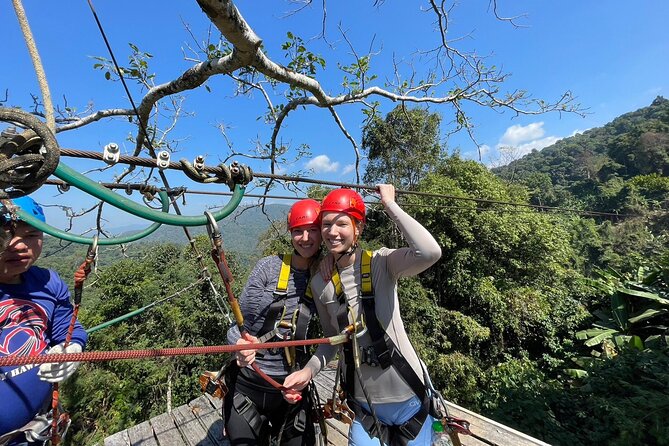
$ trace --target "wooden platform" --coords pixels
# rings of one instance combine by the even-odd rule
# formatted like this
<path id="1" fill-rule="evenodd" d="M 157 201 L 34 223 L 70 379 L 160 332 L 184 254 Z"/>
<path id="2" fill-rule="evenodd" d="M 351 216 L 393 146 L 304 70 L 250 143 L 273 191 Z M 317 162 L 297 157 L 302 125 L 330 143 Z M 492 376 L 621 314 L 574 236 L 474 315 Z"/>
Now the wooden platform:
<path id="1" fill-rule="evenodd" d="M 140 424 L 106 438 L 103 446 L 228 446 L 229 442 L 223 438 L 224 423 L 221 414 L 222 400 L 212 398 L 208 395 L 203 395 L 186 405 L 173 409 L 171 413 L 162 414 Z M 335 420 L 328 420 L 328 444 L 334 446 L 347 446 L 348 426 Z M 315 381 L 321 398 L 325 399 L 332 391 L 334 384 L 335 369 L 327 369 L 320 373 Z"/>
<path id="2" fill-rule="evenodd" d="M 221 400 L 212 398 L 208 395 L 203 395 L 186 405 L 176 408 L 170 413 L 162 414 L 140 424 L 110 436 L 103 441 L 105 446 L 229 446 L 229 442 L 223 438 L 224 423 L 221 414 Z M 470 421 L 471 432 L 499 446 L 550 446 L 548 444 L 456 405 L 448 403 L 450 415 Z M 347 446 L 348 426 L 335 420 L 327 420 L 328 428 L 328 446 Z M 330 398 L 334 384 L 335 369 L 329 368 L 320 372 L 315 381 L 321 399 Z M 460 435 L 460 439 L 462 446 L 481 446 L 486 444 L 472 437 Z"/>

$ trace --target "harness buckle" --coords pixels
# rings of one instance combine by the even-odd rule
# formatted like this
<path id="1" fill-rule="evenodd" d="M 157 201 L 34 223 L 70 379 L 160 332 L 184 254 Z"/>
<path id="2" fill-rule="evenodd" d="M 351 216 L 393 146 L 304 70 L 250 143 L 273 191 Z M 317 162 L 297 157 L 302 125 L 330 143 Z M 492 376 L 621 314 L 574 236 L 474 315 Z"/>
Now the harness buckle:
<path id="1" fill-rule="evenodd" d="M 240 415 L 242 415 L 254 406 L 253 402 L 246 396 L 239 393 L 236 393 L 234 397 L 235 408 Z"/>
<path id="2" fill-rule="evenodd" d="M 413 417 L 412 419 L 405 423 L 397 427 L 398 430 L 402 436 L 406 438 L 411 440 L 415 439 L 417 435 L 420 431 L 416 432 L 413 431 L 412 427 L 414 427 L 414 423 L 412 423 Z"/>
<path id="3" fill-rule="evenodd" d="M 379 361 L 373 347 L 362 347 L 360 350 L 360 358 L 361 362 L 366 364 L 372 367 L 376 367 L 380 365 Z"/>
<path id="4" fill-rule="evenodd" d="M 392 365 L 392 361 L 391 357 L 392 355 L 389 349 L 385 349 L 380 355 L 375 355 L 378 363 L 381 367 L 385 369 Z"/>
<path id="5" fill-rule="evenodd" d="M 299 432 L 304 432 L 306 427 L 306 411 L 303 409 L 301 409 L 298 414 L 294 419 L 293 425 L 295 429 Z"/>

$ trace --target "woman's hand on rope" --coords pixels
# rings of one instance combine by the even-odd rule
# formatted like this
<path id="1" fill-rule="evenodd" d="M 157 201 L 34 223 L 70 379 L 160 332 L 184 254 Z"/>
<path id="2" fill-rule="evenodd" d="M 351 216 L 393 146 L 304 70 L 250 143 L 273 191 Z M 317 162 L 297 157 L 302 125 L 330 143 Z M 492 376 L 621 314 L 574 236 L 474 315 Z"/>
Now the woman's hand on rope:
<path id="1" fill-rule="evenodd" d="M 332 272 L 334 267 L 334 256 L 331 254 L 327 254 L 320 262 L 319 267 L 319 271 L 323 279 L 326 283 L 331 280 L 332 276 Z"/>
<path id="2" fill-rule="evenodd" d="M 236 362 L 239 367 L 245 367 L 253 363 L 255 359 L 256 350 L 242 350 L 236 353 Z M 258 338 L 249 334 L 245 332 L 246 333 L 242 333 L 240 339 L 236 343 L 237 345 L 244 344 L 250 344 L 259 342 Z"/>
<path id="3" fill-rule="evenodd" d="M 312 378 L 312 373 L 311 369 L 305 367 L 304 369 L 295 372 L 291 374 L 284 380 L 283 385 L 286 389 L 282 393 L 285 400 L 291 404 L 297 404 L 302 398 L 302 390 L 308 385 Z"/>
<path id="4" fill-rule="evenodd" d="M 41 380 L 53 383 L 58 383 L 70 377 L 77 369 L 80 363 L 78 362 L 63 362 L 61 363 L 45 363 L 39 366 L 38 376 L 39 376 Z M 49 354 L 74 353 L 82 353 L 82 346 L 76 343 L 72 343 L 65 347 L 63 342 L 54 346 L 46 352 Z"/>

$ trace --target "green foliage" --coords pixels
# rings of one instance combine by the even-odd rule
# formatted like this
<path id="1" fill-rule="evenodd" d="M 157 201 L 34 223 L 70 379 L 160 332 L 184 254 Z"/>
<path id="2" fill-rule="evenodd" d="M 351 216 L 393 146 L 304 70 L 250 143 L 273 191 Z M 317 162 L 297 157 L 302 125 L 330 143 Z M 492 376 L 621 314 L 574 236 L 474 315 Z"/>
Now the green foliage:
<path id="1" fill-rule="evenodd" d="M 326 62 L 324 58 L 311 52 L 307 49 L 303 39 L 295 35 L 291 32 L 287 32 L 287 41 L 282 44 L 282 49 L 286 51 L 286 56 L 289 60 L 287 67 L 299 73 L 312 77 L 316 75 L 317 68 L 325 69 Z M 291 90 L 294 88 L 291 85 Z"/>
<path id="2" fill-rule="evenodd" d="M 141 260 L 125 259 L 98 273 L 94 286 L 86 287 L 80 319 L 84 325 L 89 327 L 111 319 L 175 293 L 181 292 L 167 302 L 132 318 L 92 334 L 88 346 L 88 350 L 113 350 L 225 344 L 228 321 L 219 311 L 209 287 L 204 282 L 183 290 L 198 280 L 199 271 L 190 254 L 175 245 L 158 245 L 145 252 Z M 166 411 L 167 394 L 170 393 L 173 407 L 186 403 L 200 394 L 196 379 L 203 370 L 217 370 L 225 358 L 212 356 L 193 356 L 136 361 L 118 361 L 84 364 L 74 378 L 66 382 L 63 391 L 65 402 L 73 417 L 71 444 L 90 444 L 108 435 Z M 227 256 L 234 275 L 238 273 L 233 256 Z M 209 242 L 201 238 L 198 243 Z M 211 262 L 209 270 L 215 271 Z M 214 284 L 221 281 L 215 277 Z"/>
<path id="3" fill-rule="evenodd" d="M 510 351 L 528 351 L 533 355 L 558 349 L 560 336 L 572 329 L 586 315 L 575 296 L 582 295 L 582 277 L 572 269 L 573 250 L 569 244 L 569 238 L 560 221 L 545 214 L 534 212 L 493 212 L 476 210 L 476 203 L 429 198 L 431 206 L 419 207 L 416 216 L 436 237 L 443 249 L 442 260 L 424 274 L 424 285 L 436 292 L 439 304 L 445 308 L 462 312 L 490 331 L 489 339 L 480 346 L 479 357 L 487 362 L 494 361 L 498 354 Z M 521 199 L 519 192 L 505 187 L 503 183 L 478 164 L 453 157 L 444 162 L 437 173 L 428 176 L 421 184 L 421 191 L 465 197 L 488 197 L 504 201 Z"/>
<path id="4" fill-rule="evenodd" d="M 665 280 L 669 275 L 669 255 L 665 255 L 659 264 L 650 268 L 640 267 L 635 278 L 625 277 L 602 271 L 600 280 L 593 283 L 599 293 L 608 299 L 608 307 L 606 302 L 593 308 L 593 314 L 597 319 L 591 328 L 576 333 L 577 339 L 582 340 L 587 347 L 601 347 L 592 353 L 596 356 L 613 357 L 625 349 L 666 348 L 669 344 L 669 289 Z"/>
<path id="5" fill-rule="evenodd" d="M 377 75 L 369 75 L 371 56 L 367 55 L 358 58 L 354 63 L 347 65 L 338 64 L 339 69 L 351 76 L 351 77 L 345 75 L 341 85 L 351 93 L 355 93 L 363 91 L 366 84 L 373 81 L 377 78 Z"/>
<path id="6" fill-rule="evenodd" d="M 112 60 L 102 57 L 97 56 L 93 57 L 97 61 L 92 68 L 103 71 L 106 80 L 116 80 L 120 75 L 127 79 L 135 80 L 148 87 L 155 77 L 155 74 L 149 72 L 149 61 L 153 58 L 152 54 L 140 50 L 135 44 L 129 43 L 131 53 L 128 57 L 128 66 L 124 67 L 121 66 L 117 72 Z"/>
<path id="7" fill-rule="evenodd" d="M 421 108 L 409 109 L 404 106 L 398 106 L 383 119 L 374 116 L 363 129 L 362 149 L 367 153 L 368 162 L 363 180 L 368 183 L 389 183 L 402 188 L 413 189 L 424 176 L 433 170 L 442 154 L 439 131 L 441 118 L 437 114 Z"/>
<path id="8" fill-rule="evenodd" d="M 496 401 L 492 414 L 495 419 L 557 446 L 616 445 L 669 445 L 669 428 L 666 422 L 666 415 L 669 404 L 669 358 L 666 350 L 627 350 L 611 360 L 594 363 L 589 367 L 587 377 L 570 385 L 561 384 L 558 380 L 549 378 L 531 363 L 525 361 L 501 366 L 488 384 L 498 398 L 487 397 L 488 403 Z M 568 382 L 563 376 L 560 381 Z"/>

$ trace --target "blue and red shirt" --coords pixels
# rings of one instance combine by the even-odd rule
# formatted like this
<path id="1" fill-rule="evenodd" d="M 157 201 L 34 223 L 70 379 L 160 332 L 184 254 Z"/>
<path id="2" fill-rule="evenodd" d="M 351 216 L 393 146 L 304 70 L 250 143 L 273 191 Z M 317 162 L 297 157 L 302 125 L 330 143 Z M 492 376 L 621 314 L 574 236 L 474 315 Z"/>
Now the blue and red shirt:
<path id="1" fill-rule="evenodd" d="M 0 356 L 36 355 L 44 353 L 51 347 L 65 341 L 66 336 L 73 312 L 68 287 L 54 271 L 33 266 L 22 275 L 22 284 L 0 284 Z M 0 367 L 0 435 L 22 427 L 34 418 L 50 395 L 52 384 L 40 380 L 37 374 L 40 365 L 24 365 Z M 87 339 L 87 333 L 77 321 L 73 334 L 72 341 L 85 346 Z"/>

